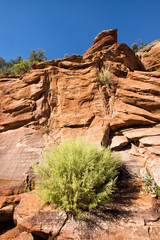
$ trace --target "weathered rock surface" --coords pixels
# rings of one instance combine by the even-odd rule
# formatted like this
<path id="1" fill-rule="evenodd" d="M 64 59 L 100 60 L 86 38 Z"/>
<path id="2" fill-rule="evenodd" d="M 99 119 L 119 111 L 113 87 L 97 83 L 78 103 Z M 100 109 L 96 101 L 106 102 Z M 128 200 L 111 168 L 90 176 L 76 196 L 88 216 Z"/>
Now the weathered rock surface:
<path id="1" fill-rule="evenodd" d="M 141 138 L 152 136 L 160 136 L 160 128 L 152 127 L 153 128 L 146 127 L 148 128 L 139 128 L 131 129 L 124 131 L 123 130 L 123 135 L 127 137 L 128 139 L 135 140 L 139 140 Z"/>
<path id="2" fill-rule="evenodd" d="M 34 240 L 34 238 L 31 233 L 24 232 L 18 231 L 20 230 L 16 227 L 2 234 L 0 237 L 1 240 L 14 240 L 12 239 L 17 240 Z"/>
<path id="3" fill-rule="evenodd" d="M 19 185 L 27 181 L 28 171 L 33 160 L 39 161 L 41 157 L 41 151 L 46 145 L 48 141 L 59 142 L 65 139 L 79 135 L 86 137 L 99 145 L 102 144 L 106 145 L 108 141 L 110 129 L 110 117 L 112 109 L 110 101 L 114 96 L 115 84 L 113 80 L 113 89 L 110 90 L 101 85 L 98 78 L 98 72 L 103 66 L 106 61 L 109 61 L 114 74 L 122 76 L 126 76 L 130 70 L 140 69 L 140 62 L 127 45 L 117 43 L 117 30 L 113 30 L 99 35 L 96 41 L 93 45 L 98 43 L 98 48 L 87 52 L 82 56 L 75 55 L 65 59 L 54 60 L 34 65 L 34 69 L 22 76 L 4 75 L 0 75 L 0 132 L 0 166 L 1 170 L 0 175 L 0 182 L 4 187 L 4 180 L 7 185 L 6 189 L 2 188 L 1 193 L 6 194 L 12 194 L 9 190 L 12 183 L 16 188 L 14 180 Z M 148 122 L 151 123 L 155 121 L 149 119 Z M 104 38 L 111 39 L 106 41 Z M 20 192 L 22 190 L 15 190 Z"/>
<path id="4" fill-rule="evenodd" d="M 150 147 L 146 147 L 146 148 L 150 154 L 156 155 L 160 155 L 160 146 L 152 146 Z"/>
<path id="5" fill-rule="evenodd" d="M 29 174 L 30 176 L 29 170 L 33 163 L 33 161 L 41 160 L 41 150 L 44 144 L 43 134 L 39 131 L 29 128 L 25 127 L 21 127 L 14 130 L 9 130 L 4 132 L 0 134 L 0 152 L 1 150 L 0 159 L 0 184 L 1 182 L 0 191 L 0 195 L 9 195 L 18 193 L 23 191 L 26 186 L 30 184 L 29 181 Z"/>
<path id="6" fill-rule="evenodd" d="M 11 196 L 9 196 L 5 197 L 7 196 L 2 197 L 1 195 L 0 200 L 0 223 L 13 220 L 13 216 L 14 208 L 15 208 L 18 203 L 19 205 L 20 199 L 20 197 L 15 195 Z"/>
<path id="7" fill-rule="evenodd" d="M 154 136 L 150 137 L 145 137 L 140 139 L 140 143 L 141 143 L 145 146 L 158 146 L 156 145 L 160 146 L 160 136 Z"/>
<path id="8" fill-rule="evenodd" d="M 148 44 L 137 53 L 140 57 L 146 69 L 146 70 L 151 71 L 160 71 L 160 39 L 158 40 L 157 40 L 149 44 Z"/>
<path id="9" fill-rule="evenodd" d="M 66 212 L 62 211 L 56 210 L 54 205 L 52 206 L 48 206 L 44 207 L 41 209 L 39 205 L 43 203 L 36 197 L 36 195 L 32 193 L 25 193 L 21 195 L 21 200 L 18 206 L 15 208 L 13 217 L 15 222 L 18 227 L 18 230 L 31 232 L 31 233 L 42 237 L 47 240 L 49 236 L 55 237 L 59 232 L 61 228 L 64 224 L 67 218 Z"/>
<path id="10" fill-rule="evenodd" d="M 112 239 L 110 240 L 122 239 L 126 240 L 131 239 L 143 239 L 158 239 L 160 235 L 156 232 L 159 228 L 160 211 L 159 208 L 160 204 L 159 200 L 153 199 L 150 194 L 141 194 L 141 184 L 138 179 L 134 180 L 126 177 L 121 181 L 119 183 L 119 192 L 113 204 L 105 208 L 98 209 L 89 214 L 87 219 L 83 220 L 80 220 L 74 217 L 67 216 L 64 212 L 56 209 L 55 206 L 48 206 L 40 207 L 42 202 L 38 199 L 34 193 L 24 193 L 19 195 L 20 199 L 20 203 L 14 208 L 14 221 L 17 226 L 10 230 L 1 234 L 0 239 L 28 239 L 42 239 L 55 239 L 62 240 L 72 239 L 76 240 L 81 239 L 86 240 L 91 239 Z"/>
<path id="11" fill-rule="evenodd" d="M 128 140 L 125 136 L 121 135 L 119 136 L 114 136 L 113 139 L 112 137 L 110 141 L 111 141 L 110 147 L 112 150 L 116 150 L 120 149 L 128 144 L 129 141 Z"/>
<path id="12" fill-rule="evenodd" d="M 151 201 L 143 205 L 148 198 L 137 197 L 137 202 L 132 191 L 128 198 L 133 199 L 131 205 L 118 205 L 111 210 L 91 215 L 89 222 L 68 219 L 64 212 L 47 208 L 39 210 L 35 209 L 37 202 L 33 199 L 31 194 L 21 194 L 26 187 L 32 189 L 31 172 L 32 161 L 41 161 L 42 151 L 49 143 L 58 143 L 66 139 L 80 135 L 99 145 L 109 145 L 121 154 L 124 166 L 130 175 L 135 178 L 140 176 L 140 170 L 147 169 L 154 178 L 156 182 L 160 187 L 160 150 L 159 146 L 160 128 L 160 71 L 155 71 L 159 66 L 159 43 L 154 44 L 147 50 L 140 53 L 141 61 L 126 44 L 117 43 L 117 30 L 109 30 L 101 33 L 96 37 L 93 44 L 82 56 L 74 55 L 66 59 L 60 59 L 34 64 L 33 69 L 22 76 L 17 76 L 5 74 L 0 74 L 0 195 L 20 194 L 21 200 L 16 200 L 10 196 L 1 200 L 0 217 L 3 222 L 12 219 L 14 214 L 14 219 L 17 226 L 3 234 L 1 239 L 36 239 L 34 235 L 43 237 L 45 239 L 51 239 L 57 236 L 59 240 L 70 239 L 159 239 L 159 216 L 146 221 L 151 215 L 155 216 L 151 209 Z M 99 71 L 105 70 L 105 66 L 109 66 L 108 71 L 110 72 L 106 86 L 101 83 L 98 76 Z M 123 206 L 126 217 L 118 214 L 124 211 L 119 206 Z"/>

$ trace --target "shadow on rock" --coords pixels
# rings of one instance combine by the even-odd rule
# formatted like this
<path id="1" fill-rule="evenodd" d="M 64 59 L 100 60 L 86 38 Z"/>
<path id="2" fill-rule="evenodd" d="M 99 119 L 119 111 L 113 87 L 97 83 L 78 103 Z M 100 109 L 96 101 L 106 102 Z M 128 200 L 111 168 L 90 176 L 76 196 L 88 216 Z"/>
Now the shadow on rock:
<path id="1" fill-rule="evenodd" d="M 101 207 L 93 211 L 89 214 L 87 219 L 82 220 L 74 219 L 74 220 L 79 222 L 80 225 L 84 225 L 91 230 L 97 228 L 102 230 L 103 228 L 103 223 L 107 223 L 108 221 L 108 224 L 113 223 L 117 223 L 120 221 L 128 221 L 128 219 L 132 217 L 134 213 L 132 209 L 133 201 L 134 200 L 138 199 L 138 196 L 141 189 L 141 183 L 139 179 L 132 178 L 125 168 L 125 166 L 123 166 L 123 170 L 119 177 L 115 197 L 113 203 L 108 205 L 107 207 Z"/>

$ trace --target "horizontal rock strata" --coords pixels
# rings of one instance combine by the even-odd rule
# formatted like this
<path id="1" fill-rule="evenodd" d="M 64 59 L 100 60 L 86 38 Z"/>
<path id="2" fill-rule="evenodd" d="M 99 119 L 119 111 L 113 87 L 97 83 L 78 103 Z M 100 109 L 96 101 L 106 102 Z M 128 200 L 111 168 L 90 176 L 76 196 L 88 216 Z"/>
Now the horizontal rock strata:
<path id="1" fill-rule="evenodd" d="M 93 142 L 98 146 L 102 145 L 109 146 L 121 155 L 123 164 L 126 171 L 133 179 L 140 177 L 140 173 L 145 169 L 150 172 L 158 186 L 160 186 L 160 137 L 160 74 L 158 70 L 160 57 L 158 51 L 159 47 L 158 42 L 136 56 L 126 44 L 117 43 L 117 30 L 109 30 L 101 33 L 96 37 L 92 45 L 82 56 L 74 55 L 66 59 L 58 59 L 34 64 L 33 69 L 22 76 L 5 74 L 0 74 L 0 195 L 4 197 L 0 201 L 0 222 L 12 221 L 15 227 L 9 231 L 3 232 L 1 239 L 36 239 L 37 235 L 41 239 L 55 239 L 61 240 L 72 239 L 108 239 L 112 240 L 119 239 L 159 239 L 159 215 L 154 215 L 154 211 L 150 211 L 151 205 L 151 198 L 149 204 L 145 202 L 149 197 L 141 199 L 141 195 L 137 197 L 140 201 L 133 198 L 134 205 L 128 205 L 121 209 L 122 203 L 118 205 L 114 213 L 114 208 L 105 212 L 99 212 L 90 216 L 90 221 L 86 222 L 68 218 L 66 214 L 56 209 L 47 208 L 36 210 L 35 206 L 39 203 L 29 194 L 21 194 L 26 189 L 32 189 L 32 174 L 31 167 L 34 161 L 41 161 L 43 149 L 52 143 L 58 143 L 72 137 L 82 136 Z M 127 217 L 121 216 L 117 220 L 119 208 Z M 17 194 L 21 195 L 20 199 L 17 199 Z M 155 211 L 159 212 L 159 206 Z M 151 214 L 155 216 L 150 219 Z"/>

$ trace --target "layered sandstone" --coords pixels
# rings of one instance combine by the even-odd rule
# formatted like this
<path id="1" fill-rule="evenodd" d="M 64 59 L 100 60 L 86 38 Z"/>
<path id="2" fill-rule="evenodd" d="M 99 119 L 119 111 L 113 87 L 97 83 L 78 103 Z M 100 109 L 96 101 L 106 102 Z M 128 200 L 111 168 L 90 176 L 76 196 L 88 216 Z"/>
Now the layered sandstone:
<path id="1" fill-rule="evenodd" d="M 126 44 L 117 43 L 117 30 L 109 30 L 101 33 L 96 37 L 93 44 L 82 56 L 74 55 L 66 59 L 60 59 L 34 64 L 33 69 L 22 76 L 16 76 L 4 74 L 0 75 L 0 196 L 17 194 L 23 192 L 24 188 L 32 189 L 32 174 L 31 167 L 34 161 L 41 161 L 43 149 L 51 143 L 58 143 L 66 139 L 80 135 L 99 145 L 109 145 L 114 150 L 121 154 L 124 167 L 130 176 L 135 179 L 140 177 L 140 173 L 147 169 L 154 178 L 156 182 L 160 187 L 159 173 L 160 169 L 160 128 L 159 124 L 160 120 L 160 72 L 155 70 L 153 61 L 147 60 L 145 53 L 140 56 L 145 66 Z M 43 211 L 32 209 L 34 201 L 29 194 L 19 195 L 20 199 L 16 200 L 18 195 L 1 198 L 0 215 L 2 221 L 14 219 L 16 227 L 3 235 L 3 239 L 34 239 L 37 235 L 47 239 L 81 239 L 106 239 L 156 239 L 156 231 L 159 227 L 158 223 L 159 215 L 154 215 L 153 222 L 144 214 L 152 207 L 152 199 L 143 207 L 143 203 L 148 197 L 142 199 L 139 192 L 137 198 L 140 202 L 135 201 L 129 206 L 121 203 L 115 207 L 116 214 L 121 205 L 126 214 L 131 208 L 131 215 L 127 218 L 116 219 L 111 213 L 114 222 L 110 228 L 110 215 L 102 213 L 99 219 L 92 215 L 90 221 L 93 222 L 94 232 L 91 227 L 87 236 L 88 223 L 67 219 L 65 213 L 45 208 Z M 109 76 L 105 85 L 99 79 L 99 72 L 103 71 L 108 65 Z M 156 44 L 156 49 L 151 47 L 152 52 L 147 52 L 149 59 L 153 58 L 155 50 L 157 59 L 160 59 Z M 26 201 L 31 205 L 25 208 Z M 131 196 L 136 195 L 133 189 Z M 144 223 L 146 218 L 149 223 Z M 126 235 L 125 231 L 130 228 Z M 127 194 L 126 199 L 130 197 Z M 97 228 L 94 227 L 97 222 Z"/>
<path id="2" fill-rule="evenodd" d="M 117 135 L 117 131 L 130 127 L 134 127 L 154 126 L 160 122 L 160 113 L 159 108 L 160 100 L 159 96 L 160 88 L 160 72 L 145 72 L 139 59 L 126 44 L 117 43 L 117 30 L 108 30 L 101 33 L 96 37 L 92 46 L 85 52 L 83 56 L 74 55 L 66 59 L 57 59 L 33 65 L 33 69 L 22 76 L 15 76 L 2 74 L 0 77 L 0 101 L 1 105 L 0 112 L 0 162 L 1 166 L 0 181 L 19 181 L 23 182 L 28 176 L 28 171 L 34 160 L 38 162 L 41 158 L 41 150 L 50 142 L 59 142 L 65 139 L 79 135 L 84 136 L 98 145 L 106 145 L 111 142 L 110 136 Z M 106 64 L 109 66 L 110 76 L 107 83 L 107 87 L 100 82 L 97 74 L 104 69 Z M 127 138 L 124 143 L 116 145 L 113 149 L 121 148 L 133 140 Z"/>
<path id="3" fill-rule="evenodd" d="M 159 40 L 155 40 L 155 41 L 149 44 L 148 44 L 143 48 L 139 51 L 138 51 L 137 55 L 141 58 L 141 60 L 144 65 L 146 70 L 151 71 L 160 71 L 160 38 Z"/>

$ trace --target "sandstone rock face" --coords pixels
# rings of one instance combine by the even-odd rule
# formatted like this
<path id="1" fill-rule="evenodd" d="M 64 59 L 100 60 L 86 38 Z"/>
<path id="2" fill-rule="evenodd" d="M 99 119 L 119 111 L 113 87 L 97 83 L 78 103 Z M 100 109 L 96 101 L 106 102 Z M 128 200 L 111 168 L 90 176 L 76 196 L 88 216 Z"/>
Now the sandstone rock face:
<path id="1" fill-rule="evenodd" d="M 113 30 L 104 32 L 98 36 L 90 50 L 82 56 L 75 55 L 65 59 L 54 60 L 34 65 L 32 70 L 22 76 L 4 75 L 0 75 L 0 133 L 0 166 L 1 170 L 0 175 L 0 180 L 2 186 L 5 182 L 10 187 L 12 183 L 16 188 L 16 181 L 20 186 L 26 179 L 33 160 L 39 161 L 41 157 L 41 152 L 48 142 L 59 142 L 65 139 L 79 135 L 84 136 L 98 145 L 102 144 L 106 145 L 109 137 L 110 127 L 111 107 L 110 102 L 114 95 L 116 80 L 113 83 L 113 89 L 109 90 L 102 86 L 98 78 L 98 73 L 107 60 L 110 65 L 114 75 L 126 76 L 130 70 L 140 69 L 140 61 L 125 44 L 117 44 L 117 30 Z M 2 189 L 3 194 L 11 194 L 7 187 Z M 149 123 L 155 121 L 148 119 Z"/>
<path id="2" fill-rule="evenodd" d="M 157 40 L 149 44 L 139 51 L 138 54 L 141 58 L 141 60 L 143 63 L 146 69 L 146 70 L 151 71 L 160 71 L 160 39 L 158 40 Z"/>
<path id="3" fill-rule="evenodd" d="M 0 134 L 0 147 L 1 151 L 0 158 L 0 170 L 1 168 L 0 177 L 0 184 L 1 182 L 0 191 L 0 195 L 9 195 L 14 193 L 22 192 L 24 188 L 29 184 L 29 170 L 33 163 L 33 161 L 41 160 L 41 149 L 44 145 L 43 134 L 33 129 L 25 127 L 21 127 L 14 130 L 9 130 L 4 132 Z"/>
<path id="4" fill-rule="evenodd" d="M 34 65 L 32 70 L 22 76 L 17 76 L 2 74 L 0 77 L 0 133 L 0 165 L 1 169 L 0 178 L 1 185 L 4 185 L 4 180 L 10 189 L 11 182 L 16 188 L 16 182 L 12 181 L 19 181 L 18 185 L 22 184 L 26 179 L 33 160 L 39 161 L 41 158 L 41 152 L 48 142 L 58 142 L 78 135 L 83 136 L 99 145 L 108 145 L 109 135 L 114 135 L 114 132 L 125 128 L 138 126 L 142 127 L 156 125 L 160 120 L 160 113 L 159 109 L 160 99 L 159 97 L 160 87 L 159 81 L 160 77 L 160 72 L 146 72 L 142 71 L 142 65 L 139 59 L 126 44 L 117 43 L 117 30 L 109 30 L 101 33 L 96 37 L 92 46 L 85 52 L 83 56 L 74 55 L 66 59 L 58 59 L 36 64 Z M 110 76 L 107 80 L 108 87 L 101 84 L 98 77 L 98 73 L 103 70 L 106 64 L 109 66 Z M 3 190 L 3 194 L 11 194 L 7 187 Z M 155 129 L 153 135 L 159 136 Z M 124 133 L 121 139 L 127 137 Z M 131 139 L 128 141 L 133 141 L 136 139 Z M 120 148 L 124 147 L 123 143 Z"/>
<path id="5" fill-rule="evenodd" d="M 31 205 L 35 202 L 30 194 L 21 194 L 27 186 L 31 189 L 31 167 L 33 161 L 41 161 L 43 149 L 51 143 L 58 143 L 71 137 L 82 136 L 98 145 L 109 145 L 120 154 L 128 174 L 135 178 L 140 177 L 141 170 L 147 169 L 154 178 L 155 182 L 160 186 L 160 144 L 159 140 L 160 134 L 160 74 L 158 70 L 159 52 L 159 43 L 154 44 L 147 50 L 140 53 L 141 61 L 126 44 L 117 43 L 117 30 L 109 30 L 101 33 L 96 37 L 93 44 L 82 56 L 74 55 L 66 59 L 60 59 L 34 64 L 33 69 L 22 76 L 17 76 L 5 74 L 0 74 L 0 195 L 20 194 L 21 198 L 18 202 L 9 196 L 3 198 L 0 210 L 0 219 L 4 222 L 13 218 L 17 226 L 13 229 L 2 235 L 4 239 L 30 239 L 34 239 L 34 234 L 45 239 L 51 239 L 56 237 L 60 239 L 131 239 L 159 239 L 158 221 L 160 216 L 154 218 L 144 225 L 144 220 L 150 216 L 144 216 L 151 207 L 151 203 L 144 206 L 140 204 L 136 200 L 131 211 L 132 217 L 116 219 L 112 216 L 113 220 L 111 225 L 110 215 L 101 214 L 99 220 L 92 214 L 90 222 L 94 223 L 88 232 L 88 223 L 68 219 L 64 212 L 59 212 L 54 209 L 35 210 Z M 99 80 L 99 72 L 109 71 L 105 84 Z M 156 62 L 152 59 L 156 56 Z M 130 211 L 126 207 L 125 212 Z"/>

